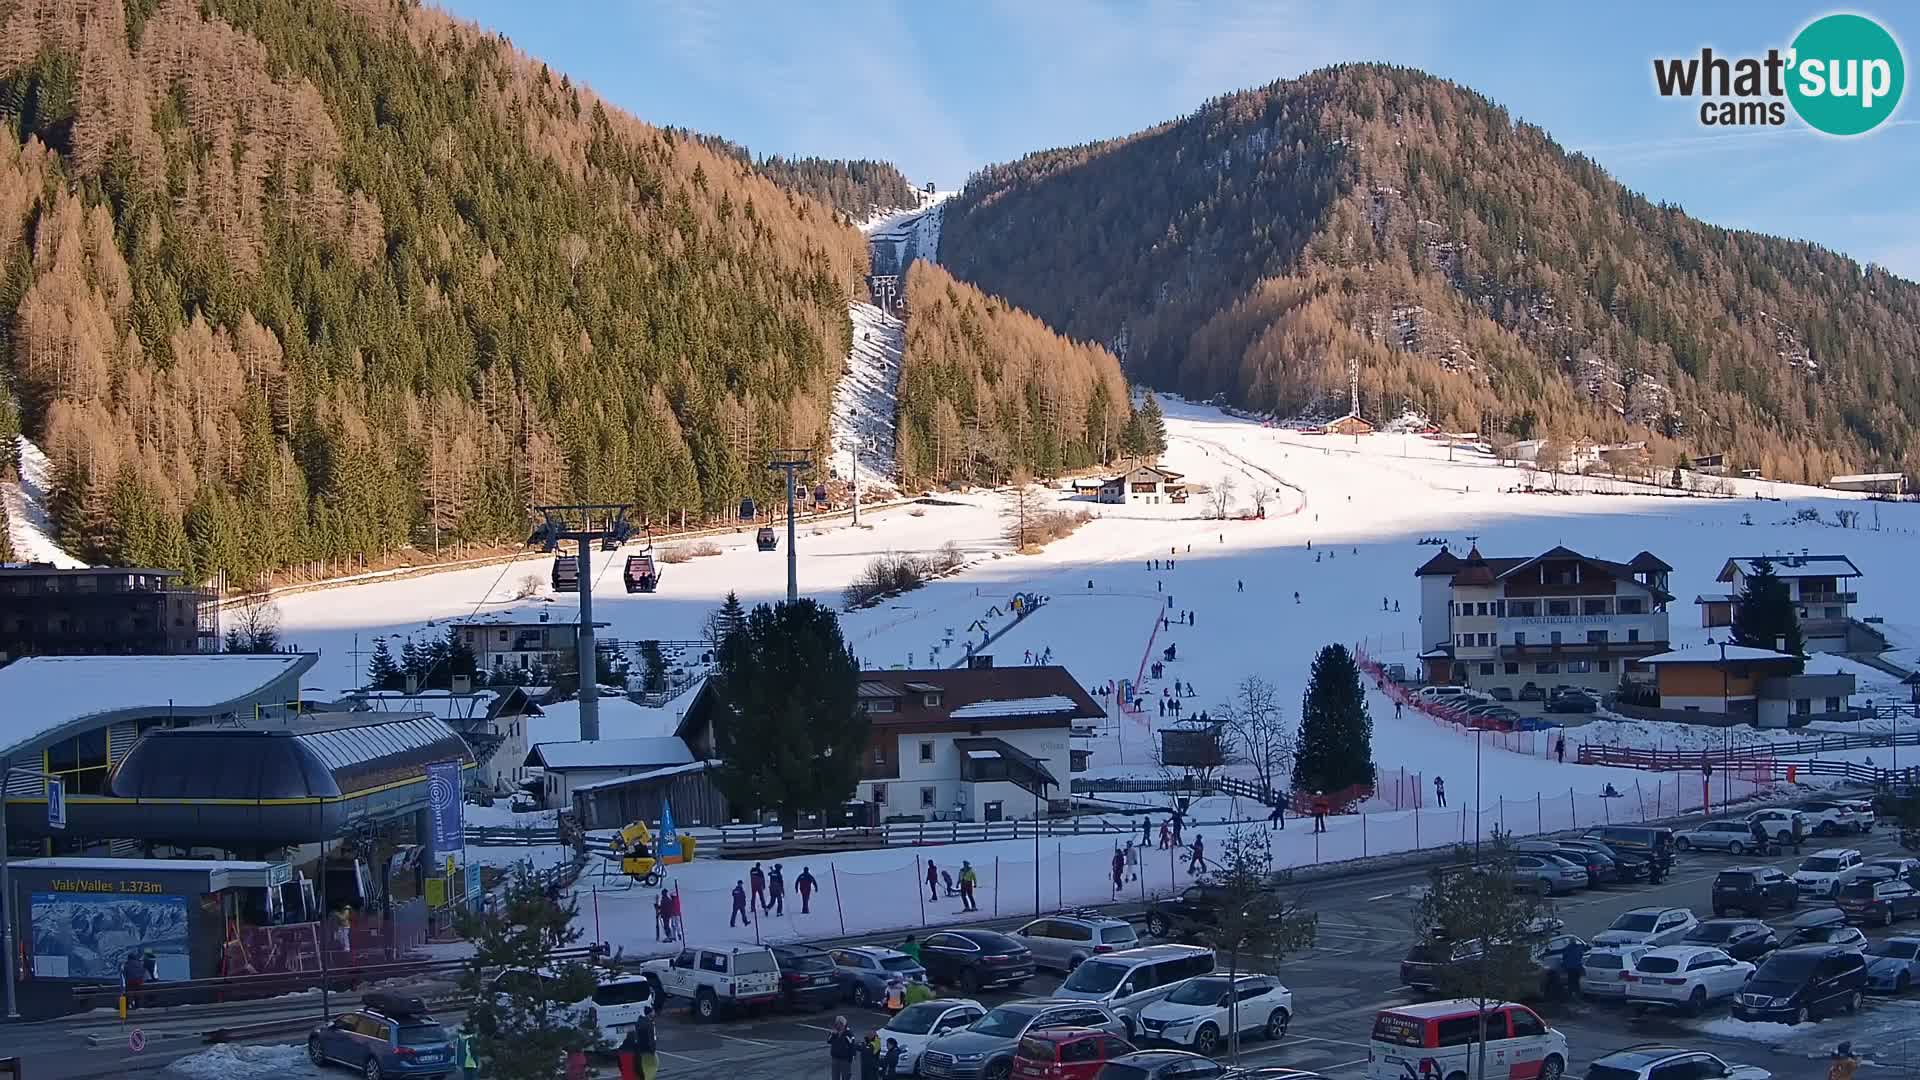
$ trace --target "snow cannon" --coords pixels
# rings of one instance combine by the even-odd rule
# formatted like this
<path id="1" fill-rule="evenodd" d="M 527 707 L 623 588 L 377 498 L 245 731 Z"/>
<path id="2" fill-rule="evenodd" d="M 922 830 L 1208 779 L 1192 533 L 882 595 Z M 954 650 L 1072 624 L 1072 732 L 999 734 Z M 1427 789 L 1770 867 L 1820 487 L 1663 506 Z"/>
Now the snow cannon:
<path id="1" fill-rule="evenodd" d="M 691 862 L 695 856 L 696 842 L 694 837 L 679 835 L 662 850 L 656 849 L 652 832 L 644 821 L 635 821 L 622 829 L 613 838 L 612 849 L 621 859 L 622 872 L 647 887 L 658 886 L 663 879 L 662 866 Z"/>

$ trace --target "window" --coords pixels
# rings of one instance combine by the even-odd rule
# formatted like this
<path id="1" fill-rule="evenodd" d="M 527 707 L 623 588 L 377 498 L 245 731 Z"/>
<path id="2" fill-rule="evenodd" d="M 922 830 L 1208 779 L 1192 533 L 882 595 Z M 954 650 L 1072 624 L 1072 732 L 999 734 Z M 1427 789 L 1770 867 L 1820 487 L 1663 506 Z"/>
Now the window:
<path id="1" fill-rule="evenodd" d="M 1550 644 L 1557 646 L 1562 644 L 1562 632 L 1557 630 L 1550 632 Z"/>
<path id="2" fill-rule="evenodd" d="M 1607 598 L 1585 598 L 1581 603 L 1582 614 L 1593 616 L 1611 614 L 1611 601 Z"/>
<path id="3" fill-rule="evenodd" d="M 1558 674 L 1560 670 L 1560 666 L 1558 662 L 1547 661 L 1535 663 L 1535 674 Z"/>
<path id="4" fill-rule="evenodd" d="M 881 714 L 892 713 L 896 711 L 896 704 L 893 698 L 881 697 L 883 698 L 868 698 L 863 700 L 863 708 L 865 712 L 872 714 Z"/>
<path id="5" fill-rule="evenodd" d="M 1522 631 L 1515 631 L 1513 637 L 1513 643 L 1517 646 L 1524 646 L 1527 641 L 1527 634 Z"/>
<path id="6" fill-rule="evenodd" d="M 922 808 L 931 808 L 936 805 L 937 797 L 937 787 L 923 786 L 920 790 L 920 804 Z"/>
<path id="7" fill-rule="evenodd" d="M 1842 708 L 1841 699 L 1838 697 L 1827 697 L 1825 700 L 1825 711 L 1830 713 L 1837 712 Z"/>
<path id="8" fill-rule="evenodd" d="M 1476 614 L 1480 616 L 1486 616 L 1490 614 L 1489 608 L 1489 604 L 1482 602 L 1476 604 Z"/>
<path id="9" fill-rule="evenodd" d="M 1480 675 L 1494 675 L 1494 663 L 1482 663 L 1480 666 Z"/>
<path id="10" fill-rule="evenodd" d="M 884 745 L 878 744 L 873 745 L 873 764 L 877 766 L 884 766 L 886 762 L 886 757 Z"/>
<path id="11" fill-rule="evenodd" d="M 1465 634 L 1458 635 L 1457 645 L 1461 647 L 1469 647 L 1471 640 L 1471 635 Z"/>
<path id="12" fill-rule="evenodd" d="M 1516 600 L 1508 602 L 1508 611 L 1512 617 L 1537 617 L 1539 613 L 1539 602 L 1534 600 Z"/>
<path id="13" fill-rule="evenodd" d="M 1515 1038 L 1544 1035 L 1545 1027 L 1541 1020 L 1531 1012 L 1523 1009 L 1511 1009 L 1508 1014 L 1512 1025 L 1512 1033 Z"/>
<path id="14" fill-rule="evenodd" d="M 1610 673 L 1612 669 L 1612 661 L 1603 659 L 1596 662 L 1595 670 L 1602 673 Z"/>
<path id="15" fill-rule="evenodd" d="M 1489 647 L 1492 643 L 1492 635 L 1485 633 L 1480 633 L 1476 635 L 1477 640 L 1476 643 L 1478 647 Z"/>
<path id="16" fill-rule="evenodd" d="M 1603 644 L 1608 641 L 1608 631 L 1604 629 L 1588 630 L 1586 634 L 1586 639 L 1589 644 L 1598 643 Z"/>
<path id="17" fill-rule="evenodd" d="M 1462 617 L 1468 616 L 1471 612 L 1471 604 L 1462 602 L 1457 604 L 1457 614 Z"/>
<path id="18" fill-rule="evenodd" d="M 1099 1062 L 1100 1042 L 1096 1036 L 1069 1042 L 1060 1048 L 1058 1060 L 1062 1063 Z"/>
<path id="19" fill-rule="evenodd" d="M 1621 597 L 1616 600 L 1616 610 L 1619 615 L 1636 615 L 1645 613 L 1645 606 L 1641 597 Z"/>
<path id="20" fill-rule="evenodd" d="M 708 951 L 700 951 L 699 956 L 700 970 L 721 974 L 726 974 L 728 970 L 727 955 L 723 953 Z"/>
<path id="21" fill-rule="evenodd" d="M 1504 674 L 1509 675 L 1518 675 L 1520 665 L 1514 662 L 1504 663 Z"/>
<path id="22" fill-rule="evenodd" d="M 509 638 L 509 631 L 505 629 L 500 629 L 497 633 L 497 639 L 499 643 L 504 644 L 508 642 Z"/>
<path id="23" fill-rule="evenodd" d="M 919 745 L 919 760 L 924 763 L 930 763 L 934 761 L 934 756 L 935 744 L 931 741 L 922 740 Z"/>
<path id="24" fill-rule="evenodd" d="M 1552 616 L 1570 616 L 1574 613 L 1572 600 L 1548 600 L 1547 605 L 1547 615 Z"/>
<path id="25" fill-rule="evenodd" d="M 1801 716 L 1806 716 L 1811 715 L 1811 699 L 1801 698 L 1794 701 L 1794 706 L 1795 714 Z"/>
<path id="26" fill-rule="evenodd" d="M 1474 1016 L 1441 1019 L 1437 1026 L 1437 1043 L 1439 1047 L 1464 1046 L 1473 1043 L 1477 1038 L 1478 1021 Z M 1489 1039 L 1503 1037 L 1496 1032 L 1498 1013 L 1488 1016 L 1488 1035 Z"/>
<path id="27" fill-rule="evenodd" d="M 1636 628 L 1632 628 L 1627 631 L 1628 635 L 1627 641 L 1634 644 L 1640 641 L 1640 631 Z"/>
<path id="28" fill-rule="evenodd" d="M 873 793 L 873 802 L 877 804 L 885 804 L 887 801 L 887 784 L 874 784 L 872 789 Z"/>
<path id="29" fill-rule="evenodd" d="M 1591 660 L 1570 660 L 1565 663 L 1564 670 L 1566 674 L 1585 674 L 1590 672 L 1592 668 Z"/>
<path id="30" fill-rule="evenodd" d="M 941 706 L 942 696 L 940 692 L 929 692 L 923 695 L 923 706 L 930 708 L 937 708 Z"/>

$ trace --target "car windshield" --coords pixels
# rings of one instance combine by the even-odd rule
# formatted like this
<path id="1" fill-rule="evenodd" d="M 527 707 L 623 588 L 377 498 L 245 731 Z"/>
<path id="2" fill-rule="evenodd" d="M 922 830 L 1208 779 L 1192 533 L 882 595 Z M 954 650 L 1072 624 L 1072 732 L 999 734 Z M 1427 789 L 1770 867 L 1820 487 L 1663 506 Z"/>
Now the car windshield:
<path id="1" fill-rule="evenodd" d="M 1130 969 L 1126 964 L 1089 960 L 1080 964 L 1062 985 L 1062 989 L 1082 993 L 1106 993 L 1111 991 L 1123 981 Z"/>
<path id="2" fill-rule="evenodd" d="M 1884 940 L 1875 942 L 1867 949 L 1867 955 L 1889 957 L 1901 959 L 1914 959 L 1920 952 L 1920 942 L 1909 940 Z"/>
<path id="3" fill-rule="evenodd" d="M 803 954 L 780 960 L 780 965 L 783 970 L 798 972 L 809 972 L 816 973 L 830 971 L 834 968 L 831 958 L 823 954 Z"/>
<path id="4" fill-rule="evenodd" d="M 435 1046 L 442 1045 L 448 1042 L 447 1032 L 441 1025 L 405 1025 L 398 1029 L 398 1045 L 414 1047 Z"/>
<path id="5" fill-rule="evenodd" d="M 1640 971 L 1658 974 L 1664 974 L 1679 971 L 1679 962 L 1676 958 L 1668 956 L 1654 956 L 1650 955 L 1641 957 L 1636 964 L 1636 969 Z"/>
<path id="6" fill-rule="evenodd" d="M 1800 866 L 1799 870 L 1815 872 L 1830 872 L 1840 870 L 1840 862 L 1837 858 L 1816 856 L 1805 859 Z"/>
<path id="7" fill-rule="evenodd" d="M 744 975 L 772 973 L 777 971 L 777 965 L 774 958 L 770 952 L 746 952 L 733 955 L 733 975 Z"/>
<path id="8" fill-rule="evenodd" d="M 885 1025 L 885 1030 L 914 1035 L 926 1034 L 949 1006 L 942 1004 L 922 1003 L 905 1008 Z"/>
<path id="9" fill-rule="evenodd" d="M 1657 923 L 1657 916 L 1650 913 L 1629 912 L 1618 917 L 1611 925 L 1611 929 L 1635 932 L 1653 931 Z"/>
<path id="10" fill-rule="evenodd" d="M 1810 976 L 1821 959 L 1819 955 L 1784 953 L 1774 953 L 1754 975 L 1755 982 L 1772 982 L 1801 983 Z"/>
<path id="11" fill-rule="evenodd" d="M 969 1031 L 990 1036 L 1011 1038 L 1020 1034 L 1034 1017 L 1035 1013 L 1029 1010 L 1009 1008 L 1004 1006 L 993 1010 L 969 1027 Z M 1082 963 L 1081 969 L 1089 965 Z"/>
<path id="12" fill-rule="evenodd" d="M 1729 940 L 1742 924 L 1708 922 L 1700 924 L 1686 935 L 1686 940 L 1716 942 Z"/>
<path id="13" fill-rule="evenodd" d="M 1199 978 L 1191 980 L 1173 991 L 1166 1000 L 1172 1004 L 1212 1006 L 1218 1003 L 1222 995 L 1226 993 L 1229 985 L 1226 979 Z"/>
<path id="14" fill-rule="evenodd" d="M 918 969 L 921 965 L 910 956 L 902 954 L 881 959 L 881 965 L 884 970 L 895 972 L 906 972 Z"/>

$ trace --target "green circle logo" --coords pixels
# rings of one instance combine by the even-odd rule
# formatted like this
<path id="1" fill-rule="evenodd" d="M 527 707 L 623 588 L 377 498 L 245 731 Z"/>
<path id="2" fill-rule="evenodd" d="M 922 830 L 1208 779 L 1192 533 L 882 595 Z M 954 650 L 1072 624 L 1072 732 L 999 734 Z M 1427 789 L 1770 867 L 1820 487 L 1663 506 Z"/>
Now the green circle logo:
<path id="1" fill-rule="evenodd" d="M 1874 20 L 1856 14 L 1835 14 L 1822 17 L 1803 28 L 1793 41 L 1787 90 L 1793 109 L 1807 124 L 1819 131 L 1836 136 L 1851 136 L 1866 133 L 1885 121 L 1896 109 L 1904 87 L 1904 60 L 1899 46 L 1890 33 Z"/>

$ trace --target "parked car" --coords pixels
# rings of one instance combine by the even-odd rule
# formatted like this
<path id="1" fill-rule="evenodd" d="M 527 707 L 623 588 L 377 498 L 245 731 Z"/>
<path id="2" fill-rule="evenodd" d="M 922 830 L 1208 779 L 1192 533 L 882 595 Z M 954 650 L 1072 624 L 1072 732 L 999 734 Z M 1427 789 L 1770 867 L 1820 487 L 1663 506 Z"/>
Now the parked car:
<path id="1" fill-rule="evenodd" d="M 1677 850 L 1684 851 L 1694 848 L 1725 851 L 1732 854 L 1740 854 L 1759 846 L 1750 828 L 1744 821 L 1728 819 L 1706 822 L 1674 833 L 1674 845 Z"/>
<path id="2" fill-rule="evenodd" d="M 1572 689 L 1564 691 L 1556 691 L 1548 697 L 1545 708 L 1548 713 L 1592 713 L 1598 710 L 1598 701 L 1587 691 L 1579 689 Z"/>
<path id="3" fill-rule="evenodd" d="M 1581 982 L 1581 994 L 1587 998 L 1613 1000 L 1624 999 L 1627 985 L 1622 976 L 1632 970 L 1634 962 L 1651 947 L 1641 945 L 1595 947 L 1584 957 L 1584 972 Z"/>
<path id="4" fill-rule="evenodd" d="M 1370 1041 L 1366 1075 L 1369 1080 L 1402 1080 L 1409 1076 L 1435 1075 L 1444 1080 L 1463 1080 L 1472 1073 L 1471 1062 L 1482 1010 L 1480 1004 L 1467 998 L 1382 1009 L 1376 1016 Z M 1486 1006 L 1487 1041 L 1484 1048 L 1489 1060 L 1503 1062 L 1510 1076 L 1560 1080 L 1569 1056 L 1566 1037 L 1523 1004 L 1503 1003 Z"/>
<path id="5" fill-rule="evenodd" d="M 1559 854 L 1532 852 L 1516 852 L 1511 859 L 1514 887 L 1535 890 L 1546 896 L 1589 887 L 1592 883 L 1586 868 Z"/>
<path id="6" fill-rule="evenodd" d="M 1514 846 L 1515 852 L 1530 852 L 1556 855 L 1583 867 L 1587 872 L 1590 885 L 1597 886 L 1604 883 L 1620 880 L 1618 864 L 1611 856 L 1597 847 L 1592 847 L 1564 844 L 1553 841 L 1521 841 Z"/>
<path id="7" fill-rule="evenodd" d="M 1620 914 L 1609 927 L 1594 937 L 1595 945 L 1614 945 L 1637 944 L 1658 947 L 1676 944 L 1699 923 L 1690 909 L 1680 907 L 1639 907 Z"/>
<path id="8" fill-rule="evenodd" d="M 774 954 L 767 947 L 733 946 L 728 947 L 684 948 L 674 956 L 644 961 L 640 972 L 650 980 L 655 999 L 663 1005 L 669 998 L 691 1002 L 696 1016 L 703 1020 L 714 1020 L 723 1012 L 772 1003 L 780 998 L 780 971 Z"/>
<path id="9" fill-rule="evenodd" d="M 1878 822 L 1873 799 L 1851 798 L 1835 798 L 1829 800 L 1853 811 L 1857 816 L 1857 822 L 1862 832 L 1870 832 Z"/>
<path id="10" fill-rule="evenodd" d="M 878 946 L 846 946 L 829 951 L 835 965 L 837 979 L 847 999 L 857 1007 L 867 1007 L 885 1002 L 888 982 L 897 977 L 912 982 L 927 982 L 927 972 L 921 963 L 901 951 Z"/>
<path id="11" fill-rule="evenodd" d="M 1793 1024 L 1842 1012 L 1857 1012 L 1864 998 L 1866 983 L 1866 962 L 1861 952 L 1829 945 L 1805 945 L 1777 950 L 1759 967 L 1744 989 L 1735 997 L 1732 1012 L 1735 1019 Z"/>
<path id="12" fill-rule="evenodd" d="M 1011 1080 L 1094 1080 L 1108 1061 L 1134 1052 L 1135 1047 L 1122 1037 L 1097 1029 L 1052 1028 L 1030 1032 L 1019 1041 L 1011 1065 Z"/>
<path id="13" fill-rule="evenodd" d="M 1215 972 L 1216 960 L 1213 949 L 1192 945 L 1166 944 L 1146 946 L 1090 958 L 1073 971 L 1055 993 L 1056 998 L 1094 1001 L 1110 1009 L 1134 1030 L 1134 1020 L 1144 1008 L 1166 997 L 1187 980 Z"/>
<path id="14" fill-rule="evenodd" d="M 1585 1080 L 1700 1080 L 1770 1080 L 1771 1072 L 1759 1067 L 1729 1063 L 1710 1053 L 1664 1045 L 1646 1044 L 1615 1051 L 1596 1059 L 1589 1066 Z"/>
<path id="15" fill-rule="evenodd" d="M 1745 816 L 1750 832 L 1753 821 L 1764 821 L 1766 830 L 1774 840 L 1783 843 L 1791 843 L 1794 835 L 1794 821 L 1800 822 L 1800 836 L 1805 837 L 1813 835 L 1813 826 L 1806 813 L 1791 808 L 1777 807 L 1757 810 Z"/>
<path id="16" fill-rule="evenodd" d="M 919 1074 L 932 1080 L 988 1080 L 1009 1075 L 1016 1047 L 1030 1031 L 1065 1027 L 1096 1028 L 1124 1038 L 1127 1027 L 1110 1010 L 1090 1002 L 1053 999 L 1032 999 L 999 1005 L 972 1025 L 934 1038 L 925 1047 L 919 1058 Z"/>
<path id="17" fill-rule="evenodd" d="M 1826 848 L 1815 852 L 1805 858 L 1792 876 L 1804 899 L 1827 900 L 1836 895 L 1840 887 L 1857 875 L 1864 859 L 1856 848 Z"/>
<path id="18" fill-rule="evenodd" d="M 1783 910 L 1792 910 L 1799 901 L 1798 884 L 1774 867 L 1762 865 L 1727 868 L 1717 874 L 1712 885 L 1712 909 L 1715 916 L 1722 916 L 1732 909 L 1748 915 L 1763 915 L 1768 909 L 1777 907 Z"/>
<path id="19" fill-rule="evenodd" d="M 1756 918 L 1715 918 L 1700 922 L 1680 940 L 1683 945 L 1711 947 L 1722 949 L 1736 960 L 1754 961 L 1779 946 L 1778 934 L 1766 923 Z"/>
<path id="20" fill-rule="evenodd" d="M 1097 1080 L 1219 1080 L 1227 1075 L 1230 1066 L 1191 1052 L 1166 1049 L 1148 1049 L 1110 1060 L 1098 1075 Z"/>
<path id="21" fill-rule="evenodd" d="M 1831 836 L 1846 832 L 1867 832 L 1866 818 L 1859 811 L 1839 803 L 1826 801 L 1812 801 L 1798 804 L 1794 808 L 1806 815 L 1813 836 Z"/>
<path id="22" fill-rule="evenodd" d="M 823 1008 L 839 1000 L 845 992 L 837 977 L 835 963 L 827 951 L 810 946 L 794 944 L 771 946 L 780 972 L 780 994 L 782 1003 L 790 1008 L 805 1009 Z"/>
<path id="23" fill-rule="evenodd" d="M 590 995 L 563 1008 L 569 1020 L 577 1025 L 590 1019 L 598 1026 L 601 1043 L 606 1048 L 617 1046 L 648 1006 L 658 1007 L 660 1000 L 653 980 L 644 974 L 618 974 L 600 969 L 591 969 L 596 983 Z M 497 973 L 487 990 L 498 1004 L 516 994 L 553 998 L 559 989 L 554 985 L 564 976 L 548 969 L 508 968 Z"/>
<path id="24" fill-rule="evenodd" d="M 1678 945 L 1652 949 L 1637 960 L 1634 969 L 1622 976 L 1627 985 L 1626 997 L 1629 1004 L 1680 1008 L 1697 1015 L 1711 1002 L 1731 997 L 1743 987 L 1756 969 L 1753 964 L 1735 959 L 1720 948 L 1691 945 Z"/>
<path id="25" fill-rule="evenodd" d="M 314 1065 L 340 1064 L 355 1069 L 371 1080 L 383 1077 L 441 1077 L 450 1075 L 455 1067 L 453 1038 L 429 1013 L 420 998 L 378 991 L 365 995 L 361 1007 L 348 1011 L 313 1029 L 307 1041 L 307 1055 Z"/>
<path id="26" fill-rule="evenodd" d="M 1650 860 L 1649 881 L 1658 882 L 1671 868 L 1674 856 L 1673 830 L 1664 827 L 1620 825 L 1592 826 L 1583 832 L 1585 837 L 1603 841 L 1615 849 L 1639 853 Z"/>
<path id="27" fill-rule="evenodd" d="M 1518 693 L 1518 700 L 1523 701 L 1545 702 L 1546 698 L 1546 691 L 1537 685 L 1530 682 L 1522 687 Z"/>
<path id="28" fill-rule="evenodd" d="M 1419 689 L 1415 693 L 1415 697 L 1425 702 L 1432 703 L 1451 700 L 1458 698 L 1472 698 L 1467 688 L 1454 685 L 1430 685 Z"/>
<path id="29" fill-rule="evenodd" d="M 1560 847 L 1597 850 L 1614 861 L 1618 881 L 1629 882 L 1647 880 L 1653 861 L 1645 853 L 1611 845 L 1595 837 L 1585 836 L 1559 841 Z"/>
<path id="30" fill-rule="evenodd" d="M 1845 913 L 1835 906 L 1806 911 L 1790 921 L 1788 934 L 1782 941 L 1781 948 L 1810 944 L 1830 944 L 1856 950 L 1864 949 L 1867 943 L 1865 936 L 1859 929 L 1847 924 Z"/>
<path id="31" fill-rule="evenodd" d="M 1856 878 L 1841 886 L 1836 895 L 1836 904 L 1850 920 L 1873 923 L 1886 927 L 1898 920 L 1920 914 L 1920 892 L 1899 878 L 1874 876 Z"/>
<path id="32" fill-rule="evenodd" d="M 1127 921 L 1095 912 L 1064 912 L 1029 922 L 1014 932 L 1014 936 L 1024 943 L 1032 953 L 1036 966 L 1069 972 L 1090 956 L 1133 947 L 1140 942 L 1133 926 Z"/>
<path id="33" fill-rule="evenodd" d="M 904 1076 L 910 1076 L 917 1070 L 920 1054 L 933 1039 L 968 1026 L 982 1018 L 988 1012 L 981 1003 L 972 999 L 940 998 L 909 1005 L 893 1016 L 879 1032 L 883 1046 L 890 1038 L 902 1048 L 897 1071 Z"/>
<path id="34" fill-rule="evenodd" d="M 1904 994 L 1920 974 L 1920 936 L 1895 936 L 1870 943 L 1865 952 L 1869 990 Z"/>
<path id="35" fill-rule="evenodd" d="M 1863 873 L 1875 870 L 1886 870 L 1889 875 L 1898 878 L 1915 887 L 1920 889 L 1920 858 L 1886 856 L 1867 860 L 1863 868 Z"/>
<path id="36" fill-rule="evenodd" d="M 1016 938 L 995 931 L 964 929 L 934 933 L 921 945 L 920 960 L 931 982 L 958 986 L 965 993 L 970 994 L 983 989 L 1018 987 L 1034 973 L 1033 953 Z"/>
<path id="37" fill-rule="evenodd" d="M 1400 965 L 1400 981 L 1417 990 L 1432 991 L 1437 987 L 1437 972 L 1441 967 L 1479 958 L 1485 950 L 1479 941 L 1455 942 L 1429 937 L 1412 945 Z"/>
<path id="38" fill-rule="evenodd" d="M 1172 1044 L 1209 1056 L 1221 1046 L 1236 1025 L 1243 1038 L 1260 1036 L 1274 1041 L 1284 1036 L 1292 1014 L 1292 993 L 1271 975 L 1244 975 L 1233 981 L 1220 974 L 1188 980 L 1162 1000 L 1145 1007 L 1138 1015 L 1136 1029 L 1144 1041 Z"/>
<path id="39" fill-rule="evenodd" d="M 1492 699 L 1502 702 L 1511 702 L 1515 700 L 1515 694 L 1511 687 L 1497 686 L 1489 689 L 1488 693 Z"/>

